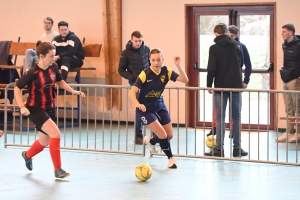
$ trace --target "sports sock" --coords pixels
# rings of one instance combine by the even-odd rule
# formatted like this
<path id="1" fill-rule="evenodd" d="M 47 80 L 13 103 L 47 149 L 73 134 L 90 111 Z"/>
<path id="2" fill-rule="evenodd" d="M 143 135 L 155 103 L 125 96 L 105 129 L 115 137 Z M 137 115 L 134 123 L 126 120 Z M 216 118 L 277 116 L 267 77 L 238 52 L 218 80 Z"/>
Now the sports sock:
<path id="1" fill-rule="evenodd" d="M 61 163 L 60 146 L 60 138 L 51 138 L 50 141 L 50 145 L 49 147 L 52 160 L 54 167 L 54 171 L 56 172 L 60 167 L 61 169 Z"/>
<path id="2" fill-rule="evenodd" d="M 171 158 L 173 156 L 172 153 L 170 145 L 168 138 L 164 138 L 166 139 L 160 139 L 160 146 L 161 148 L 167 156 L 169 158 Z"/>
<path id="3" fill-rule="evenodd" d="M 160 139 L 156 136 L 154 136 L 154 137 L 150 139 L 150 143 L 153 145 L 157 145 L 155 144 L 160 142 Z"/>
<path id="4" fill-rule="evenodd" d="M 44 147 L 40 144 L 39 140 L 36 140 L 32 145 L 30 148 L 26 153 L 26 157 L 29 159 L 30 159 L 34 156 L 41 152 L 42 150 L 43 152 Z"/>

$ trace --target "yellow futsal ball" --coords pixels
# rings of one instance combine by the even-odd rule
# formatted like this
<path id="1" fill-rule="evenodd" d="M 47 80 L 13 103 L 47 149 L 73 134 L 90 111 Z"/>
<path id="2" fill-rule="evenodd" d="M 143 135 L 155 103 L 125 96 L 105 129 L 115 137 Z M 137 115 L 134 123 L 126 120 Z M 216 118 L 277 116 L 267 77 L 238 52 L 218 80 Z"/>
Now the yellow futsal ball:
<path id="1" fill-rule="evenodd" d="M 213 144 L 215 149 L 216 145 L 216 142 L 217 144 L 216 137 L 212 135 L 211 135 L 207 137 L 206 140 L 206 146 L 210 148 L 214 147 L 213 146 Z"/>
<path id="2" fill-rule="evenodd" d="M 149 165 L 145 163 L 142 163 L 137 166 L 136 166 L 135 170 L 135 174 L 137 178 L 141 181 L 145 181 L 151 178 L 152 174 L 152 169 Z"/>

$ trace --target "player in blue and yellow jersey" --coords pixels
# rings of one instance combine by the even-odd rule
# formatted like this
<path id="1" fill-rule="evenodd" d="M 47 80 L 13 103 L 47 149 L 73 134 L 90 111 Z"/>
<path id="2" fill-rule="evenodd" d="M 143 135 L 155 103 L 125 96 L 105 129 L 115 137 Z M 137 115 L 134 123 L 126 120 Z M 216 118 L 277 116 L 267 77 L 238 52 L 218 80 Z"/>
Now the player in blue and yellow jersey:
<path id="1" fill-rule="evenodd" d="M 169 160 L 168 165 L 169 168 L 177 168 L 176 160 L 173 157 L 169 141 L 173 136 L 173 134 L 170 116 L 164 102 L 162 95 L 166 85 L 170 80 L 174 81 L 179 81 L 184 83 L 188 82 L 188 78 L 184 70 L 180 66 L 180 57 L 174 57 L 174 62 L 177 67 L 179 71 L 179 74 L 172 70 L 172 69 L 162 65 L 164 60 L 162 52 L 160 49 L 152 49 L 150 53 L 150 60 L 151 66 L 142 71 L 138 77 L 135 83 L 131 89 L 129 93 L 129 97 L 137 109 L 137 114 L 142 120 L 143 124 L 148 126 L 152 132 L 156 134 L 158 138 L 155 137 L 151 139 L 145 135 L 144 139 L 144 143 L 148 145 L 151 151 L 153 152 L 155 148 L 154 145 L 159 141 L 161 148 L 167 156 Z M 140 94 L 138 99 L 136 98 L 136 94 L 140 89 Z"/>
<path id="2" fill-rule="evenodd" d="M 17 83 L 14 89 L 16 100 L 20 108 L 21 114 L 28 116 L 31 121 L 36 125 L 36 128 L 39 132 L 39 139 L 34 142 L 28 151 L 22 151 L 22 157 L 24 158 L 26 167 L 31 171 L 33 169 L 32 164 L 32 157 L 41 152 L 46 147 L 49 145 L 49 149 L 54 167 L 54 174 L 56 178 L 65 178 L 71 175 L 61 168 L 60 143 L 60 138 L 61 134 L 55 122 L 55 101 L 56 97 L 55 84 L 76 95 L 85 96 L 83 92 L 72 89 L 62 78 L 57 66 L 54 62 L 55 48 L 52 44 L 45 42 L 39 45 L 36 50 L 39 60 L 36 66 L 25 73 Z M 21 89 L 25 87 L 26 85 L 29 95 L 26 104 L 23 103 Z"/>

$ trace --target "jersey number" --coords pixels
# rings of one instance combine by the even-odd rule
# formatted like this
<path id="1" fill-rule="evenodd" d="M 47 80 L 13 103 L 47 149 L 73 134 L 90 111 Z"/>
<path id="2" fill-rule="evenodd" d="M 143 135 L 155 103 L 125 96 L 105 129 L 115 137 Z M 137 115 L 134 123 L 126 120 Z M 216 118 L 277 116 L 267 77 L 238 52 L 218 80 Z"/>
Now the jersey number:
<path id="1" fill-rule="evenodd" d="M 144 116 L 142 117 L 141 118 L 144 124 L 147 124 L 147 121 L 145 117 Z"/>

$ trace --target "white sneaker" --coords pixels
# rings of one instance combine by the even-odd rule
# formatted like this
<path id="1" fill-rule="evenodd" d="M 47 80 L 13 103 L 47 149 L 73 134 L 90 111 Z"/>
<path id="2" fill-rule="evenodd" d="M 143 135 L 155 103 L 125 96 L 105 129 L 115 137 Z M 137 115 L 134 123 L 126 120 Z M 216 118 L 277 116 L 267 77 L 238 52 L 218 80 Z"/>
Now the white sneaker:
<path id="1" fill-rule="evenodd" d="M 175 159 L 176 158 L 172 157 L 168 160 L 168 166 L 169 168 L 176 169 L 177 168 L 177 164 Z"/>
<path id="2" fill-rule="evenodd" d="M 156 147 L 156 145 L 152 145 L 150 142 L 150 138 L 148 136 L 144 136 L 144 144 L 147 144 L 152 154 L 153 153 L 158 153 L 158 151 Z"/>
<path id="3" fill-rule="evenodd" d="M 289 133 L 287 135 L 286 131 L 283 135 L 278 138 L 275 138 L 275 142 L 286 142 L 287 137 L 289 142 L 290 139 L 291 140 L 292 137 L 293 139 L 294 135 Z"/>
<path id="4" fill-rule="evenodd" d="M 294 136 L 288 139 L 289 144 L 290 143 L 296 143 L 296 140 L 298 140 L 299 143 L 300 139 L 300 133 L 298 133 L 298 138 L 297 138 L 297 134 L 296 133 L 292 135 Z"/>

